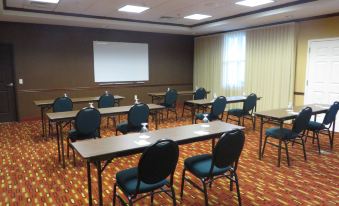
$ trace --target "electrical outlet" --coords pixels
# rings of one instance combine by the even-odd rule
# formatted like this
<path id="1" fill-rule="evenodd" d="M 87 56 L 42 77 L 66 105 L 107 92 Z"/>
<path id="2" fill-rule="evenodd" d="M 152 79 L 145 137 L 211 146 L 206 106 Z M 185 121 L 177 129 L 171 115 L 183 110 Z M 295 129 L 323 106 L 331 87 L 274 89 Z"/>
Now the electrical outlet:
<path id="1" fill-rule="evenodd" d="M 22 85 L 23 83 L 23 79 L 19 79 L 19 84 Z"/>

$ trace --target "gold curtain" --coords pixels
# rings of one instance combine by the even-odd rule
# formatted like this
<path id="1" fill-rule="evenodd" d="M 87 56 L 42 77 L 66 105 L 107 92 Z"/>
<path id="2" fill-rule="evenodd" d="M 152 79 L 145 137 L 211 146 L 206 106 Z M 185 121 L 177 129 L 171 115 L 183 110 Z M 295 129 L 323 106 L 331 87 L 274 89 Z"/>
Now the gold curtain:
<path id="1" fill-rule="evenodd" d="M 294 82 L 295 72 L 296 39 L 295 24 L 285 24 L 287 25 L 282 25 L 250 30 L 246 32 L 246 61 L 245 84 L 245 89 L 246 93 L 253 92 L 260 96 L 264 98 L 258 102 L 258 110 L 268 110 L 270 109 L 287 107 L 288 103 L 293 101 Z"/>
<path id="2" fill-rule="evenodd" d="M 224 40 L 225 34 L 221 34 L 209 36 L 199 37 L 195 39 L 194 57 L 194 87 L 203 87 L 211 91 L 211 96 L 214 92 L 218 95 L 228 96 L 241 95 L 244 91 L 246 94 L 255 93 L 259 96 L 263 97 L 258 103 L 257 111 L 277 108 L 286 107 L 289 102 L 293 102 L 294 81 L 295 71 L 296 37 L 295 24 L 287 24 L 282 25 L 255 29 L 246 31 L 246 46 L 245 69 L 245 82 L 244 88 L 239 89 L 224 87 L 222 82 L 223 70 Z M 240 107 L 233 104 L 227 107 Z"/>

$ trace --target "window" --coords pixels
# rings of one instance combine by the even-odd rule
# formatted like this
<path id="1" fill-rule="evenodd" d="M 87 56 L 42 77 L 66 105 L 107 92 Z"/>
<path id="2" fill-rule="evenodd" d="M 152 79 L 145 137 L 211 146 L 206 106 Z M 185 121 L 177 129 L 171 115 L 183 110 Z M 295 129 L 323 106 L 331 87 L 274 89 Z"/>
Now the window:
<path id="1" fill-rule="evenodd" d="M 223 61 L 222 69 L 223 73 L 223 87 L 228 89 L 232 88 L 239 89 L 243 88 L 244 84 L 245 76 L 245 67 L 246 45 L 246 32 L 233 32 L 231 33 L 225 33 L 223 40 L 223 49 L 222 53 Z"/>

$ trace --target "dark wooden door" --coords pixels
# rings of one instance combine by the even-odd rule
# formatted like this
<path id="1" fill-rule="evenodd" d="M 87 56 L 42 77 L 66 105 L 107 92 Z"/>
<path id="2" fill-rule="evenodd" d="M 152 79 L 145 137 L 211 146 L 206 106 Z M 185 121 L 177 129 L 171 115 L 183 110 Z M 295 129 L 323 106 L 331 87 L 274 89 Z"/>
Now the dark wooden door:
<path id="1" fill-rule="evenodd" d="M 6 44 L 0 44 L 0 122 L 6 122 L 15 121 L 17 120 L 16 115 L 16 106 L 14 78 L 14 74 L 13 53 L 13 49 L 12 45 Z"/>

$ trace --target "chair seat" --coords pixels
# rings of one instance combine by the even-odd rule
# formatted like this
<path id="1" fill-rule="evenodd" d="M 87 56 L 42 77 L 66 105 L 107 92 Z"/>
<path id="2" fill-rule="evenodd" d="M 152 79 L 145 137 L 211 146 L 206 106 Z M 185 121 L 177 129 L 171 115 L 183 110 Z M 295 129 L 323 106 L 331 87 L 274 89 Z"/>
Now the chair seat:
<path id="1" fill-rule="evenodd" d="M 121 132 L 121 133 L 126 134 L 130 132 L 136 132 L 140 131 L 141 127 L 142 126 L 133 128 L 129 126 L 127 121 L 124 121 L 117 125 L 116 129 Z"/>
<path id="2" fill-rule="evenodd" d="M 204 116 L 204 114 L 208 114 L 207 118 L 208 118 L 209 121 L 213 121 L 218 119 L 219 118 L 209 113 L 198 113 L 197 115 L 196 113 L 196 118 L 200 120 L 203 120 Z"/>
<path id="3" fill-rule="evenodd" d="M 119 187 L 123 190 L 125 194 L 130 195 L 132 195 L 136 193 L 136 189 L 138 176 L 138 168 L 136 167 L 132 168 L 121 171 L 116 174 L 116 180 Z M 154 184 L 147 184 L 141 181 L 140 183 L 139 192 L 137 193 L 146 193 L 159 188 L 167 184 L 169 184 L 169 183 L 166 179 Z"/>
<path id="4" fill-rule="evenodd" d="M 230 109 L 229 111 L 228 109 L 228 114 L 231 115 L 239 117 L 241 117 L 245 115 L 248 115 L 248 113 L 244 112 L 243 109 Z"/>
<path id="5" fill-rule="evenodd" d="M 291 131 L 293 130 L 285 128 L 281 128 L 275 127 L 277 128 L 270 128 L 266 130 L 266 135 L 269 136 L 276 138 L 287 139 L 292 139 L 297 137 L 298 135 L 299 134 Z"/>
<path id="6" fill-rule="evenodd" d="M 184 164 L 186 169 L 192 173 L 196 176 L 200 178 L 207 177 L 210 175 L 210 170 L 212 162 L 212 155 L 210 154 L 205 154 L 201 155 L 195 156 L 185 159 Z M 215 166 L 214 166 L 212 174 L 213 176 L 220 175 L 231 169 L 231 167 L 219 168 Z"/>
<path id="7" fill-rule="evenodd" d="M 93 134 L 87 134 L 87 135 L 79 133 L 77 130 L 73 129 L 68 132 L 68 138 L 72 141 L 70 142 L 75 142 L 75 141 L 87 139 L 94 138 L 99 136 L 98 132 L 96 132 Z"/>
<path id="8" fill-rule="evenodd" d="M 319 131 L 325 129 L 325 126 L 321 123 L 313 121 L 310 121 L 308 125 L 308 129 L 312 131 Z"/>

